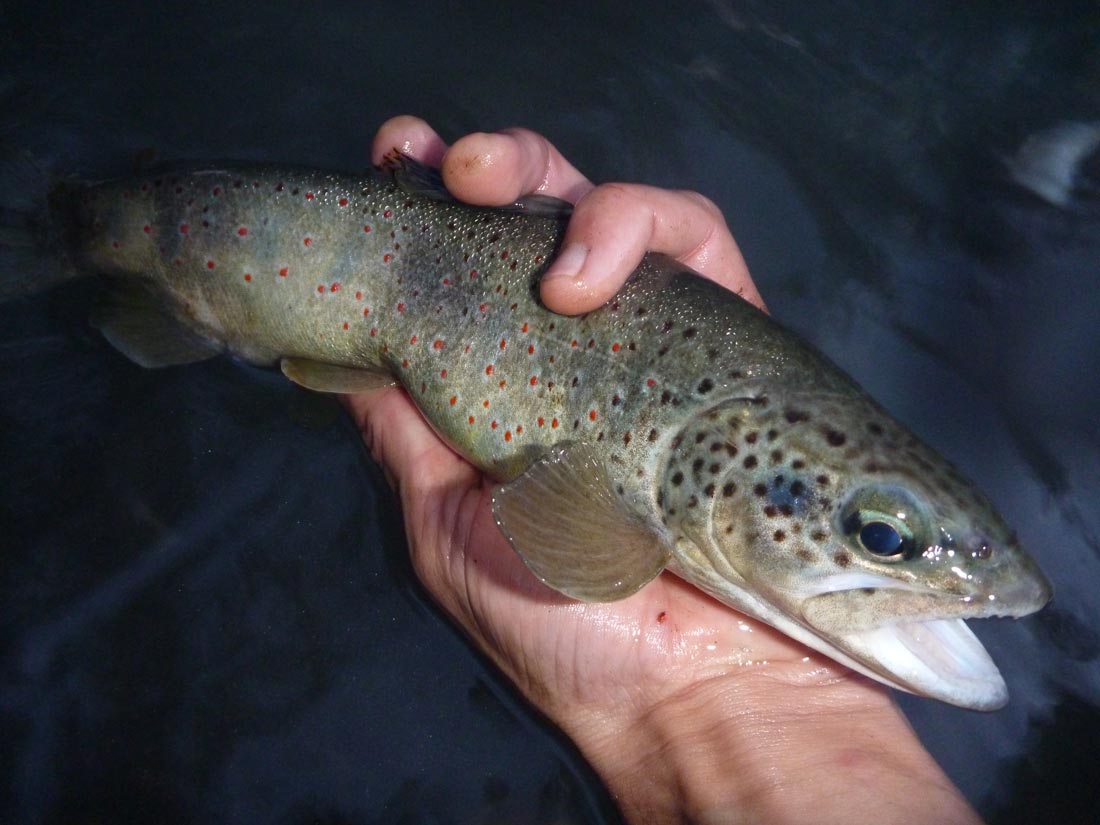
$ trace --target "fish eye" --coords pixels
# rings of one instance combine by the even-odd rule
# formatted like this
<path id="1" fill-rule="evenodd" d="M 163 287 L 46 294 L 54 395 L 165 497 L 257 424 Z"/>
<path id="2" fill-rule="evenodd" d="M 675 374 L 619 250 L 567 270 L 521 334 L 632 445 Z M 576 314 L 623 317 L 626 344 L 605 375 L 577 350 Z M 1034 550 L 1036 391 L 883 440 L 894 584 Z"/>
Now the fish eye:
<path id="1" fill-rule="evenodd" d="M 893 486 L 873 486 L 856 491 L 842 512 L 840 524 L 850 543 L 878 561 L 895 562 L 913 558 L 917 554 L 918 536 L 923 541 L 925 521 L 922 508 L 914 497 L 903 489 Z"/>
<path id="2" fill-rule="evenodd" d="M 898 530 L 892 525 L 884 521 L 871 521 L 862 525 L 859 531 L 859 540 L 863 547 L 875 556 L 891 557 L 902 553 L 904 549 L 904 539 Z"/>

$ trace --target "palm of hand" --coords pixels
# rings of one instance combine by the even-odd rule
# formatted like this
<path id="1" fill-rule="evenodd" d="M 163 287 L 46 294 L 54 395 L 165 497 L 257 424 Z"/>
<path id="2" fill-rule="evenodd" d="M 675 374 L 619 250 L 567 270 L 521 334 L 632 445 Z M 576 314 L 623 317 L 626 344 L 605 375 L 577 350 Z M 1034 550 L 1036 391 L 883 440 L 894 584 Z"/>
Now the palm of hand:
<path id="1" fill-rule="evenodd" d="M 396 478 L 414 567 L 423 584 L 480 648 L 533 700 L 553 716 L 556 708 L 580 704 L 629 716 L 632 707 L 640 713 L 677 693 L 716 678 L 741 680 L 749 687 L 763 681 L 792 683 L 832 681 L 845 669 L 829 665 L 789 638 L 724 606 L 670 574 L 664 574 L 630 598 L 608 604 L 586 604 L 567 599 L 539 582 L 523 565 L 493 521 L 490 508 L 491 483 L 438 439 L 403 392 L 393 389 L 347 397 L 347 403 L 372 453 Z"/>

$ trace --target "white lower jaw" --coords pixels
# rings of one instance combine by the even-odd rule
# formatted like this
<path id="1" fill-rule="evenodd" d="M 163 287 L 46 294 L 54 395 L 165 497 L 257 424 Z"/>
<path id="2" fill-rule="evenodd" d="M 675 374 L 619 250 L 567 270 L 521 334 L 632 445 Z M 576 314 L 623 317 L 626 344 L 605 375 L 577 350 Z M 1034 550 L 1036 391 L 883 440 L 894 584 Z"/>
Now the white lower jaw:
<path id="1" fill-rule="evenodd" d="M 1007 688 L 997 668 L 980 642 L 961 618 L 899 623 L 838 636 L 833 642 L 852 657 L 865 663 L 867 674 L 907 691 L 929 696 L 960 706 L 977 710 L 994 710 L 1004 706 L 1008 698 Z"/>

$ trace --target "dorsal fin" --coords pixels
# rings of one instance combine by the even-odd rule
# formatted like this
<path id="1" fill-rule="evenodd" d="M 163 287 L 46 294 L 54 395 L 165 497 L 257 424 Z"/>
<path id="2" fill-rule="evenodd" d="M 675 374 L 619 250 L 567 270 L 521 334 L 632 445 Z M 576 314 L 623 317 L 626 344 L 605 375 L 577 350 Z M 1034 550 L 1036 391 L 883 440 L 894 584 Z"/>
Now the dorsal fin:
<path id="1" fill-rule="evenodd" d="M 391 173 L 395 182 L 404 192 L 442 202 L 459 202 L 446 188 L 440 171 L 394 149 L 383 158 L 381 168 Z M 567 201 L 540 193 L 532 193 L 520 197 L 512 204 L 483 208 L 549 218 L 566 219 L 571 215 L 574 206 Z"/>

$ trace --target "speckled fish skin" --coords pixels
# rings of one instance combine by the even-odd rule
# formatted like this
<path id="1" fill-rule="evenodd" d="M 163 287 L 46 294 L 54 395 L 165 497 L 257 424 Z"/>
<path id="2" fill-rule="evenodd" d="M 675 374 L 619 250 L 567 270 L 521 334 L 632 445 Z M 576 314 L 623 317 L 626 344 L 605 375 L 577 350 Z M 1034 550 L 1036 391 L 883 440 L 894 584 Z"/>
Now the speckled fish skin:
<path id="1" fill-rule="evenodd" d="M 987 500 L 947 462 L 901 427 L 824 357 L 746 302 L 664 257 L 648 255 L 621 293 L 599 310 L 577 319 L 553 314 L 538 302 L 537 281 L 561 239 L 565 219 L 469 206 L 412 192 L 390 173 L 348 176 L 290 168 L 229 166 L 216 170 L 177 170 L 123 182 L 58 188 L 51 201 L 72 268 L 139 284 L 203 339 L 257 365 L 275 365 L 285 359 L 390 373 L 402 384 L 433 427 L 466 458 L 501 481 L 498 518 L 515 547 L 545 582 L 575 596 L 612 599 L 633 593 L 665 565 L 720 600 L 889 685 L 976 709 L 999 707 L 1007 697 L 997 670 L 959 618 L 1033 613 L 1049 599 L 1050 587 Z M 637 575 L 616 566 L 617 513 L 643 572 Z M 904 539 L 897 554 L 871 553 L 865 541 L 891 541 L 896 533 Z"/>

